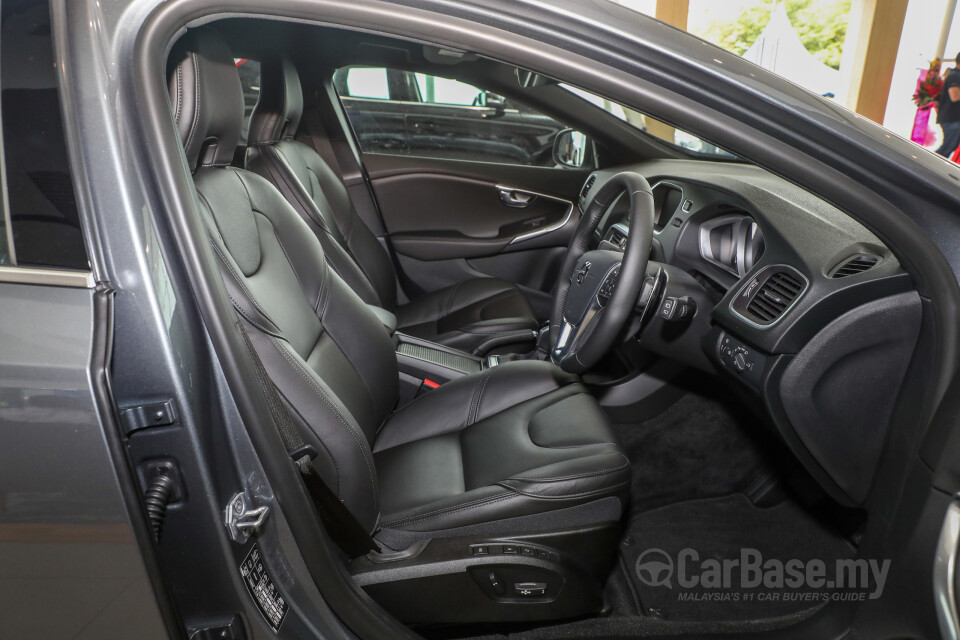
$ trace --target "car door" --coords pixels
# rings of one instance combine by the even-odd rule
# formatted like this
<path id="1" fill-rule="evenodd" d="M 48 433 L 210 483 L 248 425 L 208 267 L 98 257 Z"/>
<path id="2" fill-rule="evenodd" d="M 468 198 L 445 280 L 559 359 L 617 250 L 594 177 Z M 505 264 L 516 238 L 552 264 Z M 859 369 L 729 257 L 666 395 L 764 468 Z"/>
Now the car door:
<path id="1" fill-rule="evenodd" d="M 539 314 L 546 318 L 559 265 L 580 214 L 575 204 L 578 191 L 590 167 L 571 168 L 558 165 L 553 158 L 554 141 L 565 125 L 552 118 L 509 99 L 456 79 L 381 67 L 347 67 L 336 71 L 334 84 L 350 124 L 383 219 L 406 279 L 423 291 L 431 291 L 478 275 L 503 278 L 521 286 Z"/>
<path id="2" fill-rule="evenodd" d="M 0 638 L 169 638 L 138 539 L 139 497 L 123 484 L 124 470 L 118 466 L 119 436 L 110 423 L 110 409 L 104 402 L 104 373 L 109 355 L 112 313 L 110 289 L 97 286 L 89 262 L 64 140 L 48 1 L 3 2 L 0 32 L 0 83 L 2 87 L 2 134 L 0 164 Z"/>

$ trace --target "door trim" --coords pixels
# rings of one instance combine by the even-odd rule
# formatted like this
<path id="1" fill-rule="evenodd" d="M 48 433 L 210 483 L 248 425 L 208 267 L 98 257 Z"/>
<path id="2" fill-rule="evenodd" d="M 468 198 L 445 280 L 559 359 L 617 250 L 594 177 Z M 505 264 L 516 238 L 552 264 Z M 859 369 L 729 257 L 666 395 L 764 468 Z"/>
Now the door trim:
<path id="1" fill-rule="evenodd" d="M 96 286 L 92 273 L 88 271 L 79 271 L 11 266 L 0 266 L 0 282 L 23 284 L 43 285 L 75 288 L 92 289 Z"/>
<path id="2" fill-rule="evenodd" d="M 570 220 L 574 206 L 573 202 L 567 199 L 538 192 L 527 189 L 501 184 L 497 184 L 495 188 L 500 192 L 518 192 L 535 196 L 567 204 L 567 208 L 562 219 L 554 224 L 548 225 L 540 229 L 519 235 L 510 240 L 508 246 L 547 234 L 554 232 L 564 227 Z"/>

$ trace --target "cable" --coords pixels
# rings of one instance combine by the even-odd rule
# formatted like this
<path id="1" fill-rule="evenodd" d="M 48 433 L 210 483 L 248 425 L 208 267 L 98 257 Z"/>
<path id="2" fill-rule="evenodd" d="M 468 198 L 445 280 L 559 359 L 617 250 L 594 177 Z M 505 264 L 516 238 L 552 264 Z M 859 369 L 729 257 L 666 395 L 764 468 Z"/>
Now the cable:
<path id="1" fill-rule="evenodd" d="M 167 507 L 175 485 L 174 477 L 165 470 L 160 470 L 152 479 L 150 484 L 145 493 L 146 510 L 157 540 L 159 540 Z"/>

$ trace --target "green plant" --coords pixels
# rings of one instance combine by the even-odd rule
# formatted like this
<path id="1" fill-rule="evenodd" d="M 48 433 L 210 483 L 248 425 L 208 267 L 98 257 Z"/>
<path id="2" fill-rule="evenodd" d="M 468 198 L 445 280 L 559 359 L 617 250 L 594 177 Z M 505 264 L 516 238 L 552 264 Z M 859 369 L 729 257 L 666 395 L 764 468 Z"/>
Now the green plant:
<path id="1" fill-rule="evenodd" d="M 850 0 L 785 0 L 786 12 L 803 45 L 820 61 L 835 69 L 839 69 L 850 10 Z M 773 3 L 768 0 L 764 0 L 753 5 L 745 6 L 733 23 L 715 21 L 709 24 L 704 32 L 695 34 L 739 55 L 745 53 L 760 35 L 770 19 Z"/>

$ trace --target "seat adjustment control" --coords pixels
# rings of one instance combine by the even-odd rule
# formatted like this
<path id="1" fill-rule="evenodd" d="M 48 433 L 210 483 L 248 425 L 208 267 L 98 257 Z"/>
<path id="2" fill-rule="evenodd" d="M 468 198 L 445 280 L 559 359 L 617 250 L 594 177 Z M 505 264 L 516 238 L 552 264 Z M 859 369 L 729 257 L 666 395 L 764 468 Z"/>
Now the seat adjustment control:
<path id="1" fill-rule="evenodd" d="M 546 595 L 547 583 L 543 582 L 521 582 L 514 584 L 514 594 L 520 597 L 528 598 L 543 597 Z"/>
<path id="2" fill-rule="evenodd" d="M 491 587 L 496 594 L 500 596 L 505 595 L 505 590 L 504 586 L 502 582 L 494 571 L 489 571 L 488 577 Z"/>

